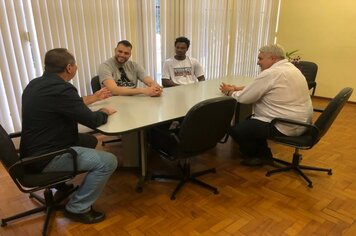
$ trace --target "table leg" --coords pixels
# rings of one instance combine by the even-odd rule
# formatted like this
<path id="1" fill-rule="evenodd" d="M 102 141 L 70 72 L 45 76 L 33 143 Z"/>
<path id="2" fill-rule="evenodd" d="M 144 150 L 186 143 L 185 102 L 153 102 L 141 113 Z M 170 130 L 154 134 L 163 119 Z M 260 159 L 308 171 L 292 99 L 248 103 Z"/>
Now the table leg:
<path id="1" fill-rule="evenodd" d="M 145 132 L 143 128 L 139 133 L 139 137 L 140 153 L 140 166 L 141 172 L 136 187 L 136 192 L 142 193 L 141 192 L 143 191 L 144 183 L 146 178 L 147 170 L 147 164 L 146 151 Z"/>

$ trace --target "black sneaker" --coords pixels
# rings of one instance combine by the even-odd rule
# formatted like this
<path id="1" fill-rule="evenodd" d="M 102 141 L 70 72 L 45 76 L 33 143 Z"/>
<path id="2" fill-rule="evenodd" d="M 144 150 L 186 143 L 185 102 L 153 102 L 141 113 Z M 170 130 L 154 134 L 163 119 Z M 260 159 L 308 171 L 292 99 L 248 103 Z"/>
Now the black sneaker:
<path id="1" fill-rule="evenodd" d="M 70 194 L 76 190 L 76 187 L 72 184 L 67 184 L 63 183 L 63 184 L 58 185 L 55 187 L 57 190 L 54 195 L 54 201 L 56 202 L 60 202 L 67 198 Z"/>
<path id="2" fill-rule="evenodd" d="M 273 164 L 274 161 L 273 158 L 261 158 L 253 157 L 251 158 L 246 158 L 240 162 L 242 165 L 251 166 L 258 166 L 269 165 Z"/>
<path id="3" fill-rule="evenodd" d="M 80 222 L 86 224 L 92 224 L 100 222 L 104 220 L 105 218 L 105 214 L 100 212 L 95 211 L 92 207 L 90 211 L 85 213 L 81 213 L 77 214 L 78 213 L 73 213 L 65 209 L 64 212 L 65 217 L 66 217 L 74 221 Z"/>

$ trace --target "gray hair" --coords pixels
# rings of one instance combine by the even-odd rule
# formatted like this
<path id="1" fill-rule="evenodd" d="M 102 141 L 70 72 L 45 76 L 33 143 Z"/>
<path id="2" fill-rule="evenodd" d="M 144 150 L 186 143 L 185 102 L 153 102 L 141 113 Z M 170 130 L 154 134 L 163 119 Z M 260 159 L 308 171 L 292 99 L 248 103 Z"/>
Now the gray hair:
<path id="1" fill-rule="evenodd" d="M 259 52 L 264 53 L 268 53 L 279 58 L 284 59 L 285 57 L 285 52 L 282 46 L 277 44 L 270 44 L 272 45 L 267 45 L 260 48 L 259 51 Z"/>

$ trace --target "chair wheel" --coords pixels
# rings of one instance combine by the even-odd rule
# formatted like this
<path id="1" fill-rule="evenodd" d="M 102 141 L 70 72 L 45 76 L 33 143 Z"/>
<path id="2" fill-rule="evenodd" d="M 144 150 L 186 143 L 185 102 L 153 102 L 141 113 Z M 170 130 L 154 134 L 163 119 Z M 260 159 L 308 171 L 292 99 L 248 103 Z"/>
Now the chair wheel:
<path id="1" fill-rule="evenodd" d="M 220 191 L 216 190 L 212 193 L 217 194 L 219 194 L 219 192 Z"/>
<path id="2" fill-rule="evenodd" d="M 264 175 L 268 177 L 270 176 L 270 173 L 268 172 Z"/>
<path id="3" fill-rule="evenodd" d="M 170 200 L 171 199 L 172 200 L 176 200 L 176 197 L 175 196 L 171 196 Z"/>
<path id="4" fill-rule="evenodd" d="M 332 175 L 332 170 L 329 170 L 328 173 L 328 175 Z"/>
<path id="5" fill-rule="evenodd" d="M 311 183 L 309 184 L 308 185 L 309 188 L 313 188 L 313 184 Z"/>
<path id="6" fill-rule="evenodd" d="M 136 187 L 136 192 L 138 193 L 142 193 L 143 191 L 143 187 Z"/>

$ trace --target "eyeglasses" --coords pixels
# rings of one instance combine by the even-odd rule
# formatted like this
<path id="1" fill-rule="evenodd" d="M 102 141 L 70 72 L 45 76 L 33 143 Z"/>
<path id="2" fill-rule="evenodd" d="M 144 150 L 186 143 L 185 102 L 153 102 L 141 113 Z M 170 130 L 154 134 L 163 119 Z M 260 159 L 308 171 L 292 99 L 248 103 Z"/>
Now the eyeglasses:
<path id="1" fill-rule="evenodd" d="M 121 75 L 120 79 L 116 82 L 118 86 L 127 87 L 135 87 L 135 85 L 132 81 L 131 82 L 128 78 L 126 73 L 122 67 L 120 67 L 119 70 Z"/>

